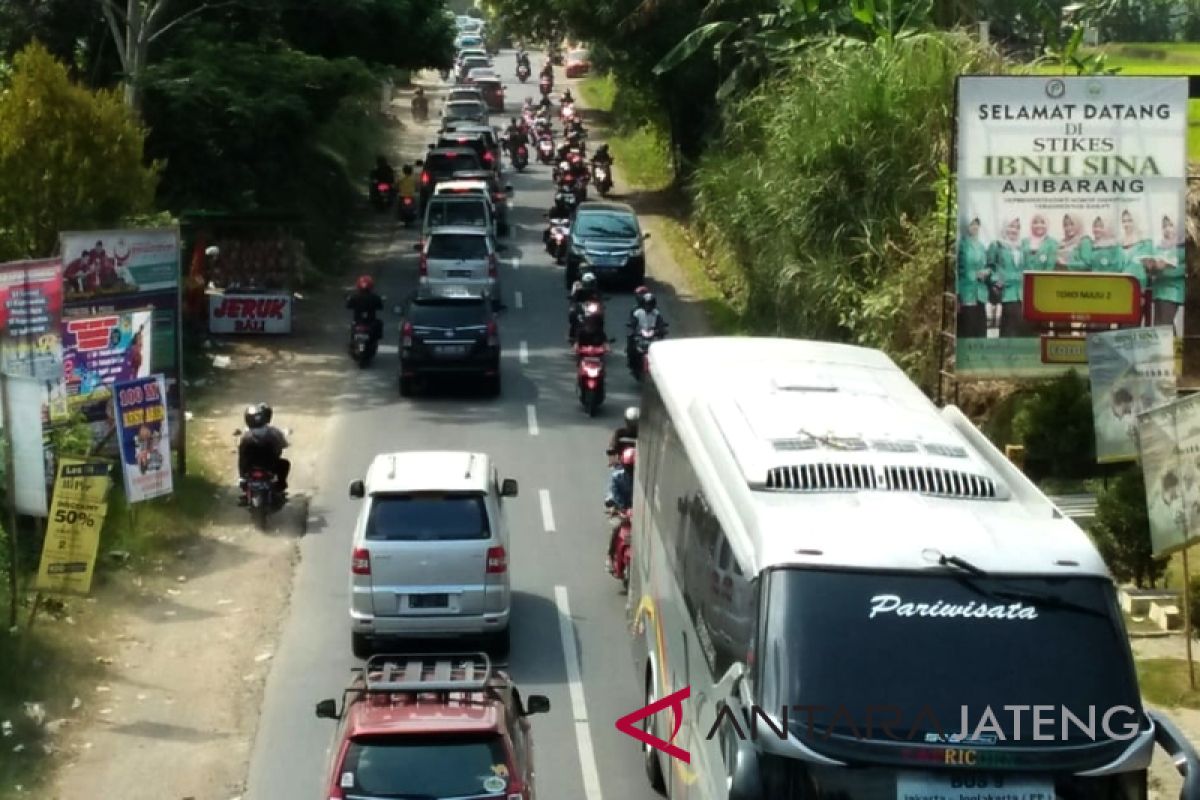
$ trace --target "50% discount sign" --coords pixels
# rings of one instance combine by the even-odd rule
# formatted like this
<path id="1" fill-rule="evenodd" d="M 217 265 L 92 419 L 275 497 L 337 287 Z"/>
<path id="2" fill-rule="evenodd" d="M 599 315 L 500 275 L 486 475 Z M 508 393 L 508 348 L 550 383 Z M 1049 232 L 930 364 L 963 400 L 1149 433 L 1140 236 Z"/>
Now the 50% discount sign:
<path id="1" fill-rule="evenodd" d="M 59 464 L 36 587 L 40 591 L 64 594 L 86 594 L 90 591 L 103 523 L 106 514 L 110 484 L 109 464 L 72 459 L 62 459 Z"/>

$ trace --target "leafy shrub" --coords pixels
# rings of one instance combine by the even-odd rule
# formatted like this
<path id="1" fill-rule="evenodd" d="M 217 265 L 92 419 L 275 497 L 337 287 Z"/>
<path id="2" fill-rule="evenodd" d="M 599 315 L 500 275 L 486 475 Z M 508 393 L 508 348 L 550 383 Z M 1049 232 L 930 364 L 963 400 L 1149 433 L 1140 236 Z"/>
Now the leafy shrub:
<path id="1" fill-rule="evenodd" d="M 1132 580 L 1139 588 L 1152 586 L 1164 576 L 1167 566 L 1167 559 L 1155 559 L 1152 554 L 1143 474 L 1140 467 L 1134 466 L 1118 475 L 1098 494 L 1096 517 L 1092 525 L 1093 538 L 1105 561 L 1118 581 L 1125 582 Z"/>
<path id="2" fill-rule="evenodd" d="M 1033 480 L 1052 478 L 1076 479 L 1091 476 L 1095 471 L 1095 438 L 1090 391 L 1085 379 L 1073 370 L 1057 378 L 1037 385 L 1021 400 L 1013 422 L 1013 433 L 1025 449 L 1025 470 Z"/>

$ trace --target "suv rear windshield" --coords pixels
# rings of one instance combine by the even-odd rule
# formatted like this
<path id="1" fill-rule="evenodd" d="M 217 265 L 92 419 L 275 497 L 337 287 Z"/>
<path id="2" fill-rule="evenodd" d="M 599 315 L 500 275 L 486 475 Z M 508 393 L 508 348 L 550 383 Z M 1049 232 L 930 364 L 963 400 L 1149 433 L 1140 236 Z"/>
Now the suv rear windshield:
<path id="1" fill-rule="evenodd" d="M 428 219 L 430 227 L 457 225 L 478 226 L 486 226 L 488 222 L 486 200 L 478 195 L 467 199 L 441 200 L 436 198 L 431 201 Z"/>
<path id="2" fill-rule="evenodd" d="M 375 541 L 452 541 L 488 539 L 491 535 L 483 495 L 475 493 L 421 492 L 423 493 L 378 495 L 373 498 L 365 532 L 365 539 Z"/>
<path id="3" fill-rule="evenodd" d="M 503 777 L 508 771 L 505 747 L 499 736 L 440 736 L 423 734 L 359 737 L 350 742 L 338 777 L 350 800 L 361 798 L 430 798 L 492 796 L 501 794 L 507 787 Z"/>
<path id="4" fill-rule="evenodd" d="M 464 58 L 463 65 L 468 70 L 478 68 L 487 68 L 490 66 L 486 57 L 474 56 Z"/>
<path id="5" fill-rule="evenodd" d="M 425 299 L 411 303 L 407 318 L 416 327 L 427 326 L 464 328 L 470 326 L 485 326 L 488 321 L 486 302 L 478 300 L 435 299 Z"/>
<path id="6" fill-rule="evenodd" d="M 457 171 L 472 170 L 478 170 L 480 166 L 479 158 L 474 152 L 464 153 L 430 153 L 427 157 L 424 165 L 425 169 L 432 173 L 447 175 Z"/>
<path id="7" fill-rule="evenodd" d="M 1087 577 L 1052 578 L 867 572 L 846 570 L 787 569 L 771 572 L 763 606 L 767 609 L 766 640 L 759 656 L 762 672 L 762 701 L 768 710 L 786 705 L 828 709 L 807 719 L 791 719 L 795 735 L 807 738 L 862 737 L 878 741 L 889 739 L 880 727 L 881 709 L 895 709 L 894 736 L 924 744 L 929 736 L 960 734 L 964 727 L 998 747 L 1054 748 L 1094 744 L 1064 711 L 1086 723 L 1094 708 L 1095 742 L 1110 742 L 1140 720 L 1142 708 L 1130 650 L 1110 581 Z M 1033 735 L 1030 711 L 1017 719 L 1010 708 L 1019 705 L 1053 707 L 1043 739 Z M 996 737 L 994 728 L 981 728 L 989 708 L 1004 738 Z M 1099 723 L 1110 709 L 1115 710 L 1106 732 Z M 873 712 L 874 730 L 867 734 Z"/>
<path id="8" fill-rule="evenodd" d="M 486 239 L 483 235 L 460 234 L 448 234 L 432 235 L 427 250 L 427 258 L 432 259 L 478 260 L 487 258 L 489 254 Z"/>

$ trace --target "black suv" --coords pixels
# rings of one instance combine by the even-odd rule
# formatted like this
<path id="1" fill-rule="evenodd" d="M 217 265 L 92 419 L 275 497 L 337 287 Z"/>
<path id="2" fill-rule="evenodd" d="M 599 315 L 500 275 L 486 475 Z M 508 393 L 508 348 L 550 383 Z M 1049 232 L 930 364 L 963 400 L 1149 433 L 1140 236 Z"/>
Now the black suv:
<path id="1" fill-rule="evenodd" d="M 498 396 L 501 388 L 500 356 L 501 350 L 497 321 L 488 298 L 477 295 L 436 296 L 418 293 L 412 297 L 403 311 L 401 327 L 399 391 L 404 397 L 412 394 L 412 382 L 423 375 L 438 374 L 474 374 L 482 378 L 489 393 Z"/>
<path id="2" fill-rule="evenodd" d="M 434 148 L 426 154 L 420 179 L 421 202 L 423 207 L 432 194 L 438 182 L 451 179 L 456 172 L 467 170 L 482 170 L 483 165 L 479 156 L 474 149 L 467 147 Z"/>
<path id="3" fill-rule="evenodd" d="M 502 236 L 508 234 L 510 230 L 508 218 L 508 199 L 513 195 L 513 189 L 511 185 L 502 185 L 496 172 L 476 168 L 470 169 L 456 170 L 452 176 L 452 180 L 475 180 L 487 182 L 497 214 L 497 233 Z"/>

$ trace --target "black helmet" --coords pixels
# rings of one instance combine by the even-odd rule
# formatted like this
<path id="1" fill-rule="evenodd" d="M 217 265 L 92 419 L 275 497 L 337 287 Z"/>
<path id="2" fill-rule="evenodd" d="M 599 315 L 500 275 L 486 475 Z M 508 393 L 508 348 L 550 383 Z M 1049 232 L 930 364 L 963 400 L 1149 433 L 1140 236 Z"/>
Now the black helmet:
<path id="1" fill-rule="evenodd" d="M 273 410 L 267 403 L 261 403 L 247 407 L 244 413 L 244 420 L 247 426 L 252 429 L 260 428 L 270 424 L 273 414 Z"/>
<path id="2" fill-rule="evenodd" d="M 510 123 L 513 127 L 517 126 L 517 118 L 515 117 L 511 117 L 510 119 Z"/>
<path id="3" fill-rule="evenodd" d="M 653 294 L 649 292 L 645 292 L 640 299 L 644 309 L 648 311 L 652 311 L 656 309 L 657 305 L 657 301 Z"/>

